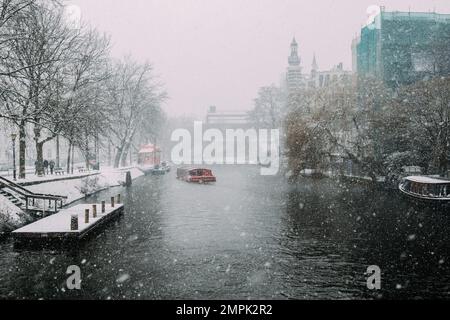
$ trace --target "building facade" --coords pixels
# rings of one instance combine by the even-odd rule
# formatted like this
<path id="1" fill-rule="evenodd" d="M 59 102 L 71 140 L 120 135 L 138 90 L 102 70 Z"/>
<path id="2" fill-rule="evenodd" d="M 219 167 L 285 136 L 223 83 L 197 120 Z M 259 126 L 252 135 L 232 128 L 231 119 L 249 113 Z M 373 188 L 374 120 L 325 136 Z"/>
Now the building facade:
<path id="1" fill-rule="evenodd" d="M 450 14 L 410 12 L 386 12 L 382 6 L 379 13 L 372 21 L 362 28 L 359 38 L 355 39 L 352 45 L 354 67 L 359 75 L 370 75 L 379 78 L 389 87 L 395 88 L 401 85 L 410 84 L 422 79 L 433 76 L 450 76 Z"/>
<path id="2" fill-rule="evenodd" d="M 350 82 L 352 78 L 352 71 L 344 70 L 343 63 L 340 63 L 329 70 L 319 71 L 315 56 L 314 57 L 310 77 L 307 85 L 311 88 L 323 88 L 328 86 L 333 85 L 345 84 Z"/>
<path id="3" fill-rule="evenodd" d="M 291 51 L 290 55 L 288 58 L 288 65 L 285 80 L 285 86 L 281 86 L 282 88 L 286 88 L 288 93 L 291 93 L 299 89 L 314 88 L 321 88 L 326 87 L 332 84 L 341 83 L 346 83 L 346 81 L 350 81 L 352 77 L 352 71 L 344 70 L 343 63 L 339 63 L 329 70 L 320 70 L 314 53 L 310 74 L 302 74 L 301 59 L 298 52 L 298 44 L 294 37 L 290 45 Z"/>

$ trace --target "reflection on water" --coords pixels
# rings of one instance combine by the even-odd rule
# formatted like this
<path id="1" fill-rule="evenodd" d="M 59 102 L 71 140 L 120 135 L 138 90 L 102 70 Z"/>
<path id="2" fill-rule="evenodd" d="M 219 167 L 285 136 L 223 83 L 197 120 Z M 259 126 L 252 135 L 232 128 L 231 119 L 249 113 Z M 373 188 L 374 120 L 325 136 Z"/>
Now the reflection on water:
<path id="1" fill-rule="evenodd" d="M 148 176 L 135 181 L 132 188 L 105 191 L 86 201 L 106 198 L 117 191 L 123 194 L 126 210 L 123 217 L 107 227 L 105 231 L 76 247 L 60 249 L 47 248 L 39 250 L 15 249 L 10 240 L 0 243 L 0 298 L 66 298 L 137 299 L 192 298 L 196 299 L 221 298 L 294 298 L 298 299 L 331 298 L 343 299 L 358 298 L 410 298 L 449 297 L 449 219 L 446 212 L 413 205 L 395 193 L 342 184 L 329 180 L 303 180 L 296 186 L 288 186 L 282 177 L 260 176 L 257 167 L 231 166 L 214 168 L 218 183 L 210 185 L 195 185 L 176 180 L 173 172 L 165 176 Z M 365 272 L 368 265 L 378 265 L 382 272 L 382 290 L 372 292 L 366 288 Z M 66 268 L 73 264 L 80 265 L 82 272 L 82 290 L 66 290 Z"/>

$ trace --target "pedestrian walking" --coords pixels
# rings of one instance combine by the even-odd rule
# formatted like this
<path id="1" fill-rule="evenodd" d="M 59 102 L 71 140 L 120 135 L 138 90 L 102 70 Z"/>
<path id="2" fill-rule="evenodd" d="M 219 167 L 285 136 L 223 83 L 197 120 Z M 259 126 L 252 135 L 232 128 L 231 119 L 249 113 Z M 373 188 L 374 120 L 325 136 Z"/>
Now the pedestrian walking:
<path id="1" fill-rule="evenodd" d="M 44 160 L 43 164 L 44 168 L 44 175 L 47 174 L 48 174 L 48 170 L 49 164 L 48 160 Z"/>
<path id="2" fill-rule="evenodd" d="M 53 175 L 55 164 L 54 160 L 51 160 L 49 163 L 50 170 L 50 174 Z"/>
<path id="3" fill-rule="evenodd" d="M 37 159 L 34 163 L 35 167 L 35 175 L 39 175 L 38 174 L 39 161 Z"/>

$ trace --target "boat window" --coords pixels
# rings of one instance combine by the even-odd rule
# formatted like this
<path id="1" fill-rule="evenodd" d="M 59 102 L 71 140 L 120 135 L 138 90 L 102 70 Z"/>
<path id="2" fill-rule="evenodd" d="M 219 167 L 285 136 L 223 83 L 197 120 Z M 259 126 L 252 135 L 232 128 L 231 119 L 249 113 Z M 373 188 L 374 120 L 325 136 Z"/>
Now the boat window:
<path id="1" fill-rule="evenodd" d="M 422 187 L 422 195 L 427 195 L 429 191 L 429 189 L 427 185 L 423 184 Z"/>
<path id="2" fill-rule="evenodd" d="M 404 182 L 403 186 L 405 190 L 410 191 L 411 189 L 411 185 L 410 181 L 405 181 L 405 184 Z"/>
<path id="3" fill-rule="evenodd" d="M 413 192 L 418 194 L 419 192 L 420 194 L 419 188 L 419 184 L 418 183 L 414 183 L 414 185 Z"/>

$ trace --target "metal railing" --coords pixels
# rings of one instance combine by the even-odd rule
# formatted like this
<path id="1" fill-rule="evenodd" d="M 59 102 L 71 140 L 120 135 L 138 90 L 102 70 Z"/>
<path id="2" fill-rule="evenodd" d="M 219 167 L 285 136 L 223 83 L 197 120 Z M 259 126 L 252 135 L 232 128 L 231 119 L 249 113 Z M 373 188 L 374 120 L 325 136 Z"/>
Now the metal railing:
<path id="1" fill-rule="evenodd" d="M 45 207 L 45 201 L 48 200 L 49 202 L 49 206 L 51 205 L 51 201 L 54 201 L 54 212 L 58 212 L 58 201 L 59 203 L 59 208 L 62 208 L 64 199 L 67 199 L 67 196 L 54 195 L 50 194 L 45 194 L 32 192 L 25 188 L 5 178 L 0 176 L 0 188 L 7 188 L 11 190 L 15 193 L 23 197 L 25 201 L 25 209 L 29 211 L 30 201 L 31 199 L 33 208 L 36 200 L 44 200 L 44 209 Z"/>

